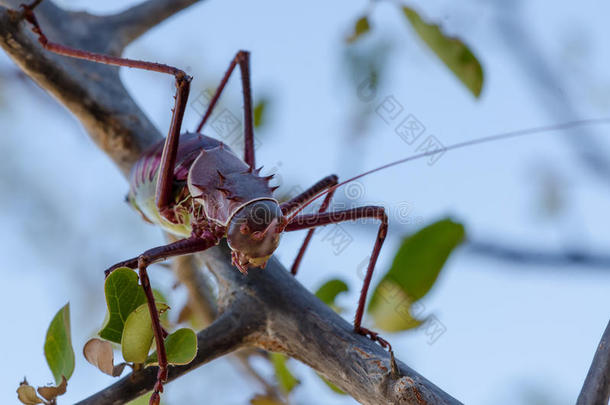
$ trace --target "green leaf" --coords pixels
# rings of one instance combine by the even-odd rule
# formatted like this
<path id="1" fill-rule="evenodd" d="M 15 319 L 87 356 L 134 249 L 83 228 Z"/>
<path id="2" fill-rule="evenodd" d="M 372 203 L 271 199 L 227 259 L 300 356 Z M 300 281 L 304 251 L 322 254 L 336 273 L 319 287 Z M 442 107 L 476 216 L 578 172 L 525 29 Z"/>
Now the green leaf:
<path id="1" fill-rule="evenodd" d="M 287 357 L 282 354 L 278 353 L 270 353 L 271 361 L 275 371 L 277 381 L 283 393 L 287 395 L 301 382 L 294 377 L 286 365 Z"/>
<path id="2" fill-rule="evenodd" d="M 315 295 L 323 302 L 333 308 L 336 312 L 340 312 L 340 308 L 335 305 L 335 300 L 338 294 L 348 291 L 348 286 L 344 281 L 337 279 L 331 279 L 325 283 L 316 291 Z"/>
<path id="3" fill-rule="evenodd" d="M 406 6 L 402 8 L 404 14 L 418 35 L 428 46 L 472 93 L 475 97 L 479 97 L 482 89 L 484 78 L 483 70 L 478 60 L 467 46 L 460 40 L 456 38 L 447 36 L 443 33 L 439 26 L 425 21 L 412 9 Z"/>
<path id="4" fill-rule="evenodd" d="M 318 373 L 316 373 L 329 388 L 334 392 L 341 395 L 346 395 L 346 393 L 331 382 L 325 378 L 325 377 Z"/>
<path id="5" fill-rule="evenodd" d="M 152 397 L 152 392 L 150 392 L 148 393 L 143 395 L 127 403 L 127 405 L 148 405 L 150 400 L 151 395 Z"/>
<path id="6" fill-rule="evenodd" d="M 255 128 L 261 127 L 265 122 L 265 117 L 266 117 L 265 113 L 268 103 L 267 99 L 264 98 L 257 102 L 253 109 L 253 123 Z"/>
<path id="7" fill-rule="evenodd" d="M 194 331 L 188 328 L 181 328 L 166 337 L 164 342 L 167 356 L 168 363 L 172 365 L 185 365 L 190 363 L 195 357 L 197 353 L 197 337 Z M 145 361 L 147 366 L 157 364 L 157 354 L 156 351 Z"/>
<path id="8" fill-rule="evenodd" d="M 421 325 L 425 320 L 417 319 L 412 313 L 412 306 L 413 302 L 399 285 L 390 280 L 383 279 L 376 288 L 368 310 L 375 322 L 376 327 L 388 332 L 395 332 L 412 329 Z"/>
<path id="9" fill-rule="evenodd" d="M 98 335 L 102 338 L 116 343 L 120 343 L 122 337 L 124 325 L 127 318 L 131 312 L 147 301 L 143 289 L 138 282 L 138 276 L 132 269 L 126 268 L 120 268 L 113 271 L 107 278 L 105 282 L 105 293 L 108 311 L 107 315 L 107 319 L 102 329 Z"/>
<path id="10" fill-rule="evenodd" d="M 154 335 L 152 327 L 152 322 L 147 304 L 142 304 L 133 311 L 127 318 L 124 325 L 121 342 L 121 348 L 124 360 L 128 362 L 139 363 L 145 363 L 152 344 Z M 156 305 L 158 311 L 163 312 L 169 308 L 166 304 L 158 303 Z"/>
<path id="11" fill-rule="evenodd" d="M 51 322 L 47 331 L 44 347 L 44 353 L 57 385 L 61 384 L 63 375 L 67 379 L 71 378 L 75 365 L 75 357 L 71 342 L 70 317 L 69 303 L 60 309 Z"/>
<path id="12" fill-rule="evenodd" d="M 354 42 L 364 34 L 370 31 L 370 24 L 367 16 L 362 16 L 354 23 L 353 32 L 350 36 L 346 38 L 346 42 L 350 43 Z"/>
<path id="13" fill-rule="evenodd" d="M 368 309 L 373 316 L 377 327 L 387 331 L 407 330 L 417 326 L 422 323 L 410 314 L 412 304 L 424 296 L 432 287 L 451 252 L 464 240 L 465 235 L 464 226 L 449 219 L 445 219 L 427 226 L 414 234 L 404 239 L 395 257 L 391 267 L 374 291 Z"/>

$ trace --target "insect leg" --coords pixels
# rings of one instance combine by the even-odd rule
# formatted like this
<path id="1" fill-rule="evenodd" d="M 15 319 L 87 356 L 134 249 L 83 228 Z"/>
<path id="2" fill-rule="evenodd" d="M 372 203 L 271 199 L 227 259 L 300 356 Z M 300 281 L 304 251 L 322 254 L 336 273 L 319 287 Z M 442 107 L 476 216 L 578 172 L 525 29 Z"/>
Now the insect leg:
<path id="1" fill-rule="evenodd" d="M 338 179 L 336 175 L 331 175 L 324 178 L 305 191 L 285 203 L 281 204 L 281 208 L 284 216 L 294 209 L 309 201 L 309 200 L 320 192 L 334 186 L 338 183 Z M 310 229 L 307 234 L 291 268 L 291 274 L 296 275 L 302 259 L 313 235 L 315 229 Z M 327 210 L 335 190 L 331 190 L 326 196 L 318 212 L 324 212 Z"/>
<path id="2" fill-rule="evenodd" d="M 310 200 L 319 193 L 337 184 L 338 180 L 337 176 L 333 174 L 326 177 L 317 182 L 313 185 L 293 198 L 285 202 L 280 205 L 282 212 L 285 216 L 289 214 Z"/>
<path id="3" fill-rule="evenodd" d="M 105 270 L 106 278 L 111 272 L 120 267 L 137 268 L 140 257 L 145 257 L 148 265 L 165 260 L 172 257 L 190 254 L 203 251 L 218 243 L 218 239 L 211 236 L 206 238 L 192 237 L 174 242 L 169 244 L 156 247 L 150 249 L 138 256 L 118 263 Z"/>
<path id="4" fill-rule="evenodd" d="M 164 344 L 164 333 L 160 321 L 148 275 L 147 270 L 148 265 L 171 257 L 204 251 L 218 243 L 218 238 L 211 234 L 206 238 L 199 238 L 193 237 L 175 242 L 170 244 L 149 249 L 138 257 L 118 263 L 106 270 L 106 276 L 115 269 L 121 267 L 137 268 L 139 273 L 140 282 L 145 293 L 151 318 L 158 356 L 158 360 L 159 368 L 157 376 L 157 380 L 150 401 L 151 405 L 159 403 L 160 399 L 159 395 L 163 390 L 163 382 L 167 380 L 168 374 L 168 366 L 166 352 Z"/>
<path id="5" fill-rule="evenodd" d="M 233 71 L 238 64 L 240 68 L 244 103 L 244 138 L 245 142 L 244 153 L 244 160 L 253 170 L 255 165 L 253 126 L 252 100 L 251 89 L 249 61 L 250 53 L 241 49 L 236 55 L 230 64 L 207 108 L 207 109 L 200 123 L 196 129 L 196 132 L 200 132 L 203 127 L 210 116 L 230 77 Z"/>
<path id="6" fill-rule="evenodd" d="M 391 346 L 386 340 L 382 338 L 375 332 L 361 326 L 365 303 L 372 276 L 379 253 L 385 239 L 387 233 L 388 223 L 388 219 L 384 208 L 379 206 L 364 206 L 351 209 L 332 212 L 299 215 L 283 229 L 287 232 L 318 227 L 329 224 L 368 218 L 381 220 L 376 241 L 371 256 L 361 291 L 354 322 L 354 331 L 360 334 L 367 336 L 374 341 L 379 342 L 382 347 L 387 348 L 391 351 Z"/>
<path id="7" fill-rule="evenodd" d="M 156 196 L 156 204 L 161 214 L 169 220 L 173 221 L 173 214 L 168 208 L 171 201 L 174 169 L 178 146 L 180 131 L 190 88 L 190 82 L 192 78 L 183 71 L 177 68 L 168 65 L 124 58 L 85 51 L 50 42 L 42 31 L 34 14 L 32 6 L 22 5 L 25 19 L 33 25 L 32 30 L 38 35 L 38 39 L 44 48 L 59 55 L 111 65 L 129 67 L 175 75 L 177 89 L 170 128 L 164 145 L 157 183 Z"/>

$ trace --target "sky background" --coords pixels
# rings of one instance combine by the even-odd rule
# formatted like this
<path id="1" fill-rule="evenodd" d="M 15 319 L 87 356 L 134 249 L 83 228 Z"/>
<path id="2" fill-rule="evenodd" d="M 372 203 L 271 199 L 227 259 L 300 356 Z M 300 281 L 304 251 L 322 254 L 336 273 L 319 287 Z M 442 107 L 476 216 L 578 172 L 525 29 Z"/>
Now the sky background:
<path id="1" fill-rule="evenodd" d="M 414 34 L 395 5 L 380 2 L 371 18 L 373 32 L 350 49 L 343 40 L 368 4 L 362 1 L 300 2 L 208 0 L 176 15 L 131 45 L 124 55 L 180 66 L 195 77 L 183 128 L 193 130 L 199 118 L 195 101 L 203 89 L 215 86 L 237 49 L 251 50 L 254 98 L 269 98 L 267 121 L 258 134 L 257 162 L 265 164 L 264 171 L 277 173 L 283 190 L 308 186 L 332 172 L 345 179 L 365 170 L 415 153 L 417 145 L 407 145 L 375 111 L 390 96 L 403 107 L 403 115 L 412 114 L 444 145 L 506 131 L 557 123 L 579 118 L 610 117 L 610 102 L 608 2 L 549 2 L 433 1 L 407 3 L 467 43 L 484 66 L 485 82 L 480 99 L 475 99 Z M 0 402 L 16 403 L 15 389 L 25 375 L 34 386 L 53 380 L 41 350 L 47 326 L 56 311 L 69 300 L 71 306 L 73 342 L 77 356 L 76 370 L 60 403 L 72 403 L 109 385 L 113 381 L 86 363 L 80 354 L 84 343 L 101 327 L 104 315 L 103 268 L 164 242 L 161 231 L 145 223 L 124 202 L 127 182 L 69 113 L 28 80 L 19 80 L 12 62 L 0 52 L 0 191 L 1 290 L 5 304 L 0 377 Z M 610 313 L 610 269 L 581 266 L 545 266 L 510 263 L 475 254 L 463 247 L 452 255 L 434 288 L 422 301 L 422 316 L 434 316 L 447 330 L 431 344 L 424 330 L 387 335 L 400 359 L 456 398 L 467 404 L 574 404 Z M 608 127 L 597 126 L 584 131 L 554 132 L 447 152 L 432 166 L 422 159 L 365 178 L 350 189 L 357 197 L 338 189 L 337 201 L 385 205 L 390 213 L 390 234 L 377 264 L 377 279 L 388 269 L 402 236 L 446 215 L 465 224 L 469 238 L 546 251 L 578 249 L 595 254 L 605 254 L 610 243 L 609 178 L 594 172 L 575 154 L 592 137 L 601 156 L 610 156 Z M 326 229 L 317 234 L 302 265 L 299 280 L 312 291 L 332 276 L 347 280 L 351 291 L 338 299 L 351 320 L 359 291 L 359 265 L 372 249 L 376 227 L 355 224 L 342 226 L 354 241 L 338 256 L 325 238 Z M 167 386 L 166 403 L 245 404 L 260 388 L 229 359 L 219 359 Z M 174 81 L 160 74 L 123 69 L 121 75 L 132 95 L 163 134 L 168 130 Z M 330 392 L 308 367 L 291 360 L 293 372 L 302 382 L 291 397 L 293 404 L 353 404 L 353 399 Z M 371 101 L 360 98 L 357 90 L 364 77 L 350 73 L 349 55 L 371 54 L 384 61 L 379 88 Z M 67 8 L 103 13 L 122 10 L 125 1 L 58 1 Z M 171 307 L 180 308 L 186 297 L 181 290 L 171 291 L 172 277 L 158 266 L 153 273 L 153 284 L 169 294 Z M 304 235 L 285 235 L 276 256 L 289 266 Z M 237 116 L 241 115 L 239 80 L 232 80 L 222 103 Z M 266 364 L 256 364 L 263 374 L 272 375 Z M 211 127 L 205 133 L 217 137 Z"/>

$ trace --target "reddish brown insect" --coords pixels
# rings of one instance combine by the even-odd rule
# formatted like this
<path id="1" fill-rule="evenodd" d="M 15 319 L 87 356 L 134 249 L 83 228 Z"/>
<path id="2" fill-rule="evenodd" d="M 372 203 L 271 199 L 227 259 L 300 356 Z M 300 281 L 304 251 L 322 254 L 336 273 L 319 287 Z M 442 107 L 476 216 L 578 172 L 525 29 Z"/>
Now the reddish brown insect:
<path id="1" fill-rule="evenodd" d="M 118 267 L 137 268 L 147 299 L 152 320 L 158 356 L 159 370 L 150 404 L 157 404 L 168 372 L 165 348 L 162 342 L 165 334 L 160 323 L 146 269 L 148 265 L 171 257 L 204 251 L 226 238 L 232 252 L 232 262 L 245 275 L 250 267 L 263 267 L 278 246 L 281 233 L 309 229 L 290 272 L 295 275 L 312 236 L 314 228 L 330 224 L 367 218 L 378 219 L 380 224 L 360 295 L 354 322 L 354 331 L 370 338 L 391 351 L 391 345 L 376 333 L 361 326 L 367 294 L 377 259 L 386 235 L 388 219 L 383 206 L 366 206 L 331 212 L 327 212 L 335 189 L 339 186 L 385 168 L 441 152 L 440 150 L 426 152 L 393 162 L 364 173 L 340 183 L 335 175 L 327 176 L 293 199 L 281 204 L 273 196 L 274 188 L 269 186 L 272 176 L 262 177 L 255 165 L 251 87 L 250 82 L 249 52 L 239 51 L 232 61 L 195 132 L 180 133 L 190 87 L 191 77 L 181 70 L 167 65 L 92 53 L 50 42 L 42 32 L 33 13 L 33 6 L 23 6 L 26 19 L 32 24 L 41 44 L 48 50 L 61 55 L 112 65 L 130 67 L 170 74 L 175 77 L 177 89 L 171 124 L 167 138 L 147 151 L 133 167 L 130 179 L 129 201 L 147 220 L 182 238 L 176 242 L 151 249 L 134 258 L 118 263 L 106 270 L 106 275 Z M 227 146 L 219 141 L 199 133 L 210 116 L 236 65 L 240 67 L 244 101 L 244 129 L 245 151 L 243 161 Z M 609 123 L 610 119 L 573 121 L 559 125 L 529 129 L 482 138 L 453 145 L 442 150 L 455 149 L 504 138 L 595 123 Z M 326 196 L 317 214 L 299 214 L 303 208 L 322 196 Z"/>

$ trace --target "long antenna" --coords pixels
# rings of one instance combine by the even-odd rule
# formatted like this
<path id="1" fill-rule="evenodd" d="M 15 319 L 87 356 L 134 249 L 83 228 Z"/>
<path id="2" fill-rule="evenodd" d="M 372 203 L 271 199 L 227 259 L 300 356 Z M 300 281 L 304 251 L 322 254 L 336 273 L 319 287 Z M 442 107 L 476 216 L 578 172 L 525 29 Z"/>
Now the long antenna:
<path id="1" fill-rule="evenodd" d="M 445 147 L 416 154 L 383 165 L 364 172 L 360 174 L 341 182 L 330 188 L 319 193 L 305 204 L 295 211 L 289 218 L 287 223 L 291 222 L 299 212 L 319 198 L 341 186 L 382 170 L 408 162 L 448 151 L 485 143 L 533 134 L 562 130 L 578 127 L 603 124 L 610 124 L 610 117 L 599 118 L 569 121 L 564 123 L 530 128 L 501 133 L 480 138 L 461 142 Z"/>

